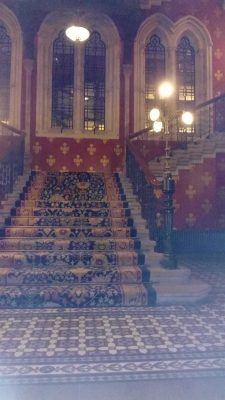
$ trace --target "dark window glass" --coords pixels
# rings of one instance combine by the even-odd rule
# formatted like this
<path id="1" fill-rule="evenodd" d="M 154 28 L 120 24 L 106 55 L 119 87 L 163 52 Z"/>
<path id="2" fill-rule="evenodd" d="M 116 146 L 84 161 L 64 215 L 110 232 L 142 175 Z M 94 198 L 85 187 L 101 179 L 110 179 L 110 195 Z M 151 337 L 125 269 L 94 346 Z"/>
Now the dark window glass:
<path id="1" fill-rule="evenodd" d="M 85 46 L 84 71 L 84 126 L 85 130 L 100 131 L 105 130 L 105 80 L 106 48 L 104 43 L 101 39 L 101 35 L 97 32 L 93 32 Z"/>
<path id="2" fill-rule="evenodd" d="M 157 93 L 157 89 L 160 83 L 165 77 L 165 47 L 161 43 L 160 39 L 157 35 L 153 35 L 149 40 L 145 48 L 145 116 L 145 124 L 147 128 L 149 120 L 149 112 L 156 104 L 157 99 L 158 95 Z"/>
<path id="3" fill-rule="evenodd" d="M 190 41 L 187 37 L 183 37 L 180 42 L 176 50 L 176 70 L 177 92 L 177 110 L 185 110 L 192 111 L 195 105 L 195 50 L 191 45 Z M 192 132 L 194 131 L 194 127 L 183 126 L 180 123 L 179 131 Z"/>
<path id="4" fill-rule="evenodd" d="M 193 107 L 195 100 L 195 53 L 194 49 L 191 45 L 189 40 L 187 37 L 183 37 L 180 42 L 177 48 L 176 53 L 176 68 L 177 90 L 177 101 L 180 108 L 188 109 Z"/>
<path id="5" fill-rule="evenodd" d="M 58 37 L 54 42 L 53 47 L 52 78 L 52 116 L 51 127 L 60 127 L 61 129 L 68 128 L 73 128 L 73 110 L 74 88 L 74 44 L 68 39 L 66 37 L 64 32 L 61 32 Z"/>
<path id="6" fill-rule="evenodd" d="M 10 95 L 10 80 L 11 60 L 11 40 L 7 32 L 6 28 L 2 25 L 0 25 L 0 120 L 5 120 L 6 122 L 9 118 Z"/>

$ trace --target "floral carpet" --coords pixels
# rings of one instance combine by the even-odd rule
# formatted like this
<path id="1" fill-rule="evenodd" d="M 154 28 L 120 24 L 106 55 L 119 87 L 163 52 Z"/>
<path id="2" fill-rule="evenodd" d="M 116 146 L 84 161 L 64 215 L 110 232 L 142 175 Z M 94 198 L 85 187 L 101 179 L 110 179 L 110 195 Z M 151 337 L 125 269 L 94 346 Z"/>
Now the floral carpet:
<path id="1" fill-rule="evenodd" d="M 20 308 L 73 307 L 140 306 L 155 305 L 156 295 L 150 283 L 150 272 L 145 266 L 145 257 L 141 250 L 141 243 L 137 235 L 123 189 L 117 175 L 108 176 L 98 173 L 40 173 L 32 174 L 30 179 L 11 212 L 11 216 L 7 218 L 5 227 L 1 230 L 0 245 L 0 308 Z"/>

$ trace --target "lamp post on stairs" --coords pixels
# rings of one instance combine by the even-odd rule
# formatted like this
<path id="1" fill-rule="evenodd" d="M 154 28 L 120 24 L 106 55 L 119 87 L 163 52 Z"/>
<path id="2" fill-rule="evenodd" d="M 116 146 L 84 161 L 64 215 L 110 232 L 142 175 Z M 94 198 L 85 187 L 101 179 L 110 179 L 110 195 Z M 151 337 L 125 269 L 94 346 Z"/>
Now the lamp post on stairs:
<path id="1" fill-rule="evenodd" d="M 174 86 L 169 82 L 163 82 L 159 87 L 159 98 L 164 101 L 163 108 L 162 106 L 163 112 L 156 108 L 151 109 L 149 115 L 150 119 L 153 123 L 153 132 L 159 133 L 162 132 L 165 137 L 165 159 L 164 172 L 162 184 L 162 189 L 164 196 L 164 205 L 163 209 L 164 219 L 163 242 L 163 250 L 165 257 L 162 263 L 162 267 L 169 269 L 177 269 L 177 260 L 173 251 L 172 241 L 173 221 L 174 212 L 173 201 L 173 197 L 175 190 L 175 183 L 170 170 L 171 150 L 169 144 L 169 136 L 170 134 L 169 125 L 175 118 L 177 119 L 181 116 L 181 120 L 184 125 L 191 125 L 193 122 L 193 114 L 187 111 L 183 112 L 179 110 L 169 114 L 168 99 L 174 94 Z"/>

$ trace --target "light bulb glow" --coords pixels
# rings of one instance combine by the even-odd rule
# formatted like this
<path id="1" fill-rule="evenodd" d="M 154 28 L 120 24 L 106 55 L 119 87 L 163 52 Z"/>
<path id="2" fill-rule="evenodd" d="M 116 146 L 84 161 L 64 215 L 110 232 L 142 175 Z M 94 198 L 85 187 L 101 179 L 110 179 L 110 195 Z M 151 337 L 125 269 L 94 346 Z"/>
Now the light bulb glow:
<path id="1" fill-rule="evenodd" d="M 160 133 L 161 132 L 163 128 L 163 124 L 162 121 L 155 121 L 153 124 L 153 129 L 156 133 Z"/>
<path id="2" fill-rule="evenodd" d="M 186 125 L 191 125 L 193 122 L 194 118 L 192 113 L 187 111 L 188 112 L 183 112 L 182 116 L 181 119 L 182 117 L 182 122 Z"/>
<path id="3" fill-rule="evenodd" d="M 153 108 L 150 112 L 149 114 L 150 120 L 154 122 L 155 121 L 159 119 L 160 115 L 160 110 L 156 108 Z"/>
<path id="4" fill-rule="evenodd" d="M 174 88 L 172 84 L 170 83 L 172 82 L 165 81 L 167 82 L 163 82 L 159 87 L 159 94 L 161 99 L 165 99 L 171 97 L 174 91 Z"/>
<path id="5" fill-rule="evenodd" d="M 67 28 L 65 32 L 67 37 L 71 40 L 75 42 L 82 42 L 88 39 L 90 35 L 90 33 L 87 28 L 79 26 L 71 26 Z"/>

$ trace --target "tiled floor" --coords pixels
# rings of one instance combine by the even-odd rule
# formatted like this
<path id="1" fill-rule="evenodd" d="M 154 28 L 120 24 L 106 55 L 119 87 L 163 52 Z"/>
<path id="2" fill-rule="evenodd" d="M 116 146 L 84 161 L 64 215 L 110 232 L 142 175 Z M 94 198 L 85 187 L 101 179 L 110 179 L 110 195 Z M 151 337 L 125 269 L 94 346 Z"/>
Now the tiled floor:
<path id="1" fill-rule="evenodd" d="M 120 385 L 133 381 L 151 381 L 153 386 L 156 380 L 167 381 L 172 379 L 196 378 L 221 379 L 225 378 L 225 267 L 224 256 L 212 256 L 208 257 L 182 256 L 182 263 L 192 268 L 193 275 L 211 284 L 212 291 L 208 300 L 201 304 L 185 306 L 174 306 L 150 308 L 108 308 L 85 310 L 67 309 L 63 310 L 55 309 L 16 311 L 1 311 L 0 320 L 0 382 L 6 390 L 7 384 L 15 384 L 56 383 L 79 384 L 86 383 L 86 388 L 94 382 L 116 382 Z M 225 386 L 224 395 L 221 400 L 225 399 Z M 80 397 L 85 400 L 90 397 Z"/>

